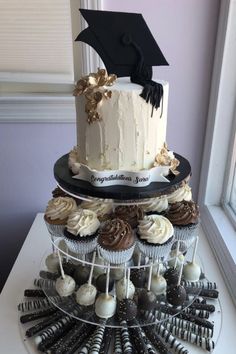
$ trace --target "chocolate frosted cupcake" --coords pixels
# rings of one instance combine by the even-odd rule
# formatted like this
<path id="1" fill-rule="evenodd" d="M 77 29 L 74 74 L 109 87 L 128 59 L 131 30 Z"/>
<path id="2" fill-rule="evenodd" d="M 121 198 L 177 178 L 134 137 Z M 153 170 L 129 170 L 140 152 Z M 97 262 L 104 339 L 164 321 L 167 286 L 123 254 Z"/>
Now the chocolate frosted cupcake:
<path id="1" fill-rule="evenodd" d="M 132 256 L 134 249 L 135 245 L 135 241 L 134 234 L 129 224 L 123 220 L 118 218 L 107 221 L 99 231 L 98 244 L 99 249 L 102 256 L 105 260 L 111 263 L 118 264 L 124 263 L 128 261 Z"/>
<path id="2" fill-rule="evenodd" d="M 151 198 L 149 202 L 141 205 L 142 210 L 143 210 L 146 215 L 150 215 L 155 214 L 160 215 L 164 215 L 168 209 L 168 200 L 167 196 L 163 195 L 163 196 L 155 198 Z"/>
<path id="3" fill-rule="evenodd" d="M 64 231 L 65 242 L 70 250 L 75 253 L 83 254 L 87 254 L 91 252 L 96 248 L 97 244 L 97 239 L 98 233 L 97 233 L 100 223 L 96 215 L 93 211 L 84 209 L 79 209 L 73 212 L 69 215 L 66 227 Z"/>
<path id="4" fill-rule="evenodd" d="M 163 216 L 159 215 L 150 215 L 146 216 L 139 222 L 137 235 L 138 239 L 138 245 L 141 252 L 147 256 L 151 258 L 155 259 L 159 258 L 166 259 L 171 249 L 173 243 L 174 237 L 173 238 L 174 231 L 173 227 L 171 223 L 168 219 Z"/>
<path id="5" fill-rule="evenodd" d="M 182 201 L 171 204 L 168 212 L 166 216 L 174 226 L 175 240 L 185 241 L 184 242 L 187 248 L 192 244 L 196 236 L 197 231 L 199 223 L 199 207 L 195 202 L 191 201 Z"/>
<path id="6" fill-rule="evenodd" d="M 179 188 L 169 195 L 167 196 L 168 200 L 168 203 L 171 204 L 183 201 L 191 201 L 192 199 L 192 191 L 190 186 L 186 183 L 181 187 Z"/>
<path id="7" fill-rule="evenodd" d="M 49 201 L 45 212 L 44 219 L 48 229 L 49 233 L 54 236 L 63 236 L 63 232 L 69 215 L 72 211 L 77 210 L 77 206 L 75 201 L 73 198 L 67 197 L 56 197 L 58 198 L 54 198 Z"/>
<path id="8" fill-rule="evenodd" d="M 70 197 L 68 194 L 58 187 L 56 187 L 52 192 L 52 194 L 53 198 L 64 197 Z"/>
<path id="9" fill-rule="evenodd" d="M 113 209 L 113 207 L 111 201 L 104 202 L 94 201 L 83 201 L 80 206 L 81 208 L 91 210 L 96 213 L 99 220 L 101 222 L 108 220 L 108 219 L 112 213 Z"/>
<path id="10" fill-rule="evenodd" d="M 138 224 L 138 221 L 142 219 L 144 215 L 144 213 L 142 209 L 138 206 L 136 205 L 132 205 L 122 206 L 122 205 L 116 207 L 114 213 L 114 217 L 117 218 L 121 219 L 127 222 L 131 225 L 132 228 L 136 228 Z"/>

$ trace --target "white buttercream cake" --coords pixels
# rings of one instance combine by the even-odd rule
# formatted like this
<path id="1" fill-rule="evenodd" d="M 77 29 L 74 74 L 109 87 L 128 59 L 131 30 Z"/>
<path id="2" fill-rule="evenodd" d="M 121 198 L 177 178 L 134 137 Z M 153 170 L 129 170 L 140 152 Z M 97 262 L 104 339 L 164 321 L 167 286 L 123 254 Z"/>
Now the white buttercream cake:
<path id="1" fill-rule="evenodd" d="M 166 140 L 168 93 L 169 86 L 167 82 L 160 82 L 163 86 L 163 96 L 159 109 L 153 109 L 152 105 L 140 97 L 143 87 L 139 85 L 131 83 L 129 78 L 118 78 L 113 86 L 105 87 L 112 93 L 110 98 L 102 99 L 98 104 L 96 109 L 101 119 L 89 124 L 85 110 L 86 99 L 84 95 L 76 96 L 77 126 L 78 162 L 86 165 L 93 169 L 100 171 L 107 170 L 120 170 L 139 171 L 143 169 L 148 169 L 152 167 L 157 154 L 163 146 Z"/>

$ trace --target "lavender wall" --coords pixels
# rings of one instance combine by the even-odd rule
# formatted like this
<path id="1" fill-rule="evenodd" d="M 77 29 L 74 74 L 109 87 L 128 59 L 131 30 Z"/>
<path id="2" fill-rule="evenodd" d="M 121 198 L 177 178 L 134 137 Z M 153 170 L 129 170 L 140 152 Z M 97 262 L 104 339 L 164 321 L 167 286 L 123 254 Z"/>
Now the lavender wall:
<path id="1" fill-rule="evenodd" d="M 154 35 L 171 66 L 155 69 L 155 76 L 169 81 L 170 89 L 167 140 L 171 148 L 187 157 L 191 161 L 193 172 L 192 185 L 196 196 L 198 187 L 209 94 L 219 7 L 219 0 L 143 0 L 129 1 L 125 0 L 113 1 L 103 0 L 104 9 L 111 10 L 134 12 L 142 12 Z M 1 227 L 0 238 L 0 289 L 9 271 L 34 218 L 36 213 L 44 210 L 47 202 L 55 185 L 52 170 L 55 160 L 70 149 L 76 143 L 74 124 L 0 124 L 0 164 L 1 168 L 0 177 L 1 192 L 0 197 L 0 223 Z"/>
<path id="2" fill-rule="evenodd" d="M 47 202 L 51 197 L 51 191 L 55 188 L 56 184 L 53 177 L 53 166 L 55 162 L 59 157 L 67 152 L 74 146 L 76 141 L 75 124 L 0 124 L 0 184 L 1 188 L 0 199 L 0 270 L 0 290 L 9 272 L 34 219 L 37 212 L 43 212 Z"/>
<path id="3" fill-rule="evenodd" d="M 154 77 L 168 81 L 170 85 L 170 90 L 168 110 L 168 125 L 167 142 L 169 147 L 175 151 L 187 157 L 191 163 L 193 175 L 191 182 L 195 196 L 197 195 L 205 131 L 207 113 L 214 52 L 217 27 L 220 0 L 140 0 L 132 1 L 122 0 L 116 1 L 104 0 L 103 5 L 105 10 L 142 13 L 162 51 L 170 65 L 169 67 L 156 67 L 154 70 Z"/>

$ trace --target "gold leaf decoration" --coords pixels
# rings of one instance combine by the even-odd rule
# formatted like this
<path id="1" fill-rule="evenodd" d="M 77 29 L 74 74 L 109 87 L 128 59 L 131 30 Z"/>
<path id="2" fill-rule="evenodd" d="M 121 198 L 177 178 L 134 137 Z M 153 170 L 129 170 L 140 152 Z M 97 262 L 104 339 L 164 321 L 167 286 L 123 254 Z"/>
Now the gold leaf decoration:
<path id="1" fill-rule="evenodd" d="M 157 155 L 156 154 L 155 160 L 153 165 L 154 167 L 159 166 L 170 166 L 170 170 L 172 174 L 177 175 L 179 174 L 179 171 L 177 169 L 180 163 L 178 159 L 175 158 L 173 153 L 168 150 L 167 145 L 165 142 L 163 147 Z"/>
<path id="2" fill-rule="evenodd" d="M 97 106 L 101 103 L 103 99 L 110 99 L 112 95 L 112 91 L 105 89 L 104 86 L 112 86 L 118 77 L 114 74 L 109 75 L 105 69 L 98 69 L 98 73 L 91 73 L 88 75 L 81 78 L 77 83 L 73 93 L 74 96 L 79 96 L 84 94 L 86 99 L 85 110 L 88 116 L 87 120 L 89 124 L 93 123 L 102 119 L 102 118 L 97 111 Z"/>

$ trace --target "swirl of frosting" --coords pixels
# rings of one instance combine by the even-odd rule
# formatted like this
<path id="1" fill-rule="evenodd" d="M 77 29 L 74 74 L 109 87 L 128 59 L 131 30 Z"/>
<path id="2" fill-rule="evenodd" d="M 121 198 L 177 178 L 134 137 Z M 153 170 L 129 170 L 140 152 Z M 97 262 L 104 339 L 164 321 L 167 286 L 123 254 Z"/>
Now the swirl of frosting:
<path id="1" fill-rule="evenodd" d="M 79 209 L 69 214 L 66 227 L 67 231 L 76 236 L 80 236 L 81 237 L 90 235 L 94 234 L 97 230 L 99 228 L 100 224 L 99 220 L 97 219 L 97 215 L 93 211 L 85 209 Z"/>
<path id="2" fill-rule="evenodd" d="M 111 213 L 112 211 L 112 204 L 109 200 L 109 202 L 104 202 L 104 203 L 96 201 L 83 201 L 80 206 L 81 208 L 90 210 L 96 213 L 98 217 L 98 218 L 102 218 L 103 216 Z"/>
<path id="3" fill-rule="evenodd" d="M 115 208 L 114 216 L 117 218 L 121 219 L 129 223 L 133 229 L 134 228 L 137 227 L 138 223 L 138 221 L 142 219 L 144 215 L 144 213 L 142 209 L 139 206 L 135 205 L 120 205 Z"/>
<path id="4" fill-rule="evenodd" d="M 169 195 L 167 197 L 170 204 L 183 201 L 183 200 L 187 201 L 191 201 L 192 199 L 192 194 L 191 187 L 186 183 L 181 187 L 179 188 Z"/>
<path id="5" fill-rule="evenodd" d="M 99 235 L 98 242 L 103 248 L 108 249 L 113 251 L 124 250 L 130 247 L 134 244 L 134 235 L 130 225 L 126 222 L 125 221 L 118 218 L 107 221 L 104 225 L 103 228 L 100 230 Z"/>
<path id="6" fill-rule="evenodd" d="M 143 211 L 147 213 L 150 212 L 156 212 L 160 213 L 165 210 L 168 209 L 168 201 L 167 196 L 163 196 L 155 198 L 150 199 L 150 200 L 147 204 L 143 204 L 141 207 Z"/>
<path id="7" fill-rule="evenodd" d="M 198 221 L 200 213 L 199 212 L 199 208 L 197 204 L 195 202 L 191 201 L 181 201 L 183 202 L 178 202 L 171 205 L 168 212 L 166 216 L 171 222 L 174 225 L 181 225 L 196 224 Z"/>
<path id="8" fill-rule="evenodd" d="M 145 216 L 139 223 L 138 230 L 140 239 L 145 240 L 149 243 L 156 244 L 162 244 L 168 241 L 168 239 L 172 237 L 174 232 L 173 226 L 170 221 L 166 218 L 160 215 L 148 215 L 150 216 Z"/>
<path id="9" fill-rule="evenodd" d="M 57 219 L 62 220 L 67 219 L 69 214 L 73 211 L 77 209 L 77 207 L 76 203 L 74 199 L 69 197 L 56 197 L 58 198 L 54 198 L 49 201 L 45 212 L 46 217 L 52 220 L 56 220 Z"/>

